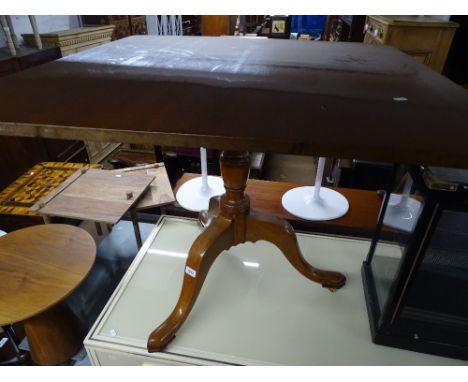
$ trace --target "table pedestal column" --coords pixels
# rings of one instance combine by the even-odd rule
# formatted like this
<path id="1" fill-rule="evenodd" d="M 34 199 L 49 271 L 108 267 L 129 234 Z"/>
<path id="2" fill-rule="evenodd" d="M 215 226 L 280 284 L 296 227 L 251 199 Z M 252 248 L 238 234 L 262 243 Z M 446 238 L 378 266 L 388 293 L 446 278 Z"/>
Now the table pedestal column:
<path id="1" fill-rule="evenodd" d="M 39 365 L 56 365 L 65 362 L 78 352 L 82 345 L 83 335 L 83 331 L 80 326 L 77 319 L 66 305 L 62 303 L 59 303 L 39 314 L 26 320 L 24 325 L 29 344 L 31 357 L 34 362 Z"/>
<path id="2" fill-rule="evenodd" d="M 250 169 L 250 156 L 248 152 L 232 151 L 224 151 L 220 158 L 220 166 L 226 192 L 223 196 L 213 197 L 210 201 L 209 210 L 200 212 L 200 220 L 206 227 L 190 248 L 186 262 L 184 278 L 180 297 L 173 311 L 167 319 L 149 335 L 147 347 L 149 352 L 161 351 L 174 337 L 176 333 L 189 314 L 197 298 L 210 267 L 221 252 L 228 249 L 232 246 L 249 241 L 265 240 L 273 243 L 281 250 L 289 262 L 305 277 L 320 284 L 324 287 L 334 290 L 342 287 L 346 280 L 345 276 L 336 272 L 320 270 L 307 263 L 302 255 L 298 245 L 295 233 L 291 225 L 286 221 L 272 216 L 251 211 L 249 198 L 244 192 Z"/>

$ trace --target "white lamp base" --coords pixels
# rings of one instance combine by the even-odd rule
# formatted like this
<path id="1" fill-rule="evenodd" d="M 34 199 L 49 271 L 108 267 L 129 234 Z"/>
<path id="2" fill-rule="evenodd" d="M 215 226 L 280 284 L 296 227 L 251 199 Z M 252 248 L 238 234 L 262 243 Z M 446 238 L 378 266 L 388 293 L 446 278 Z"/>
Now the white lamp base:
<path id="1" fill-rule="evenodd" d="M 405 205 L 400 205 L 400 202 L 402 195 L 396 194 L 391 194 L 390 197 L 385 215 L 384 217 L 383 224 L 394 228 L 408 232 L 412 232 L 413 229 L 419 215 L 421 207 L 421 203 L 413 198 L 409 197 Z"/>
<path id="2" fill-rule="evenodd" d="M 313 186 L 305 186 L 292 189 L 285 193 L 282 198 L 282 205 L 288 212 L 303 219 L 318 221 L 323 220 L 330 220 L 338 218 L 346 214 L 349 208 L 349 204 L 347 200 L 344 196 L 337 192 L 328 188 L 321 187 L 319 199 L 315 200 L 313 196 L 315 187 Z"/>
<path id="3" fill-rule="evenodd" d="M 225 193 L 224 184 L 222 178 L 211 176 L 207 176 L 208 187 L 204 192 L 202 189 L 202 177 L 200 176 L 184 183 L 179 189 L 176 195 L 177 202 L 184 208 L 190 211 L 197 212 L 208 209 L 209 201 L 211 197 L 221 195 Z"/>

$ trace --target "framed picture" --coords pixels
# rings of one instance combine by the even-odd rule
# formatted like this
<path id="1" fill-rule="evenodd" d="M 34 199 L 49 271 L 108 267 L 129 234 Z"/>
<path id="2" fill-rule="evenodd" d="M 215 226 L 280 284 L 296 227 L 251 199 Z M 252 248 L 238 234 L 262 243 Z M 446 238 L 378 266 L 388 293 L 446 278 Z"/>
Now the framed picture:
<path id="1" fill-rule="evenodd" d="M 288 39 L 290 38 L 291 24 L 291 16 L 271 16 L 271 21 L 270 38 L 281 38 Z"/>

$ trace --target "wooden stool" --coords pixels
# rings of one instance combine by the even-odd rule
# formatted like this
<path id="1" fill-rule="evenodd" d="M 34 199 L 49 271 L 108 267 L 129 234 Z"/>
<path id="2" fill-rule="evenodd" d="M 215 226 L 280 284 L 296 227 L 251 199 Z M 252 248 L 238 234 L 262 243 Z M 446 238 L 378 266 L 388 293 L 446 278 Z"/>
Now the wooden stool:
<path id="1" fill-rule="evenodd" d="M 71 357 L 80 349 L 84 334 L 70 310 L 61 302 L 78 286 L 90 271 L 96 255 L 96 247 L 93 239 L 86 231 L 73 226 L 57 224 L 30 227 L 12 232 L 0 238 L 0 278 L 2 282 L 0 289 L 0 326 L 23 321 L 30 348 L 32 361 L 40 365 L 52 365 L 62 363 Z"/>

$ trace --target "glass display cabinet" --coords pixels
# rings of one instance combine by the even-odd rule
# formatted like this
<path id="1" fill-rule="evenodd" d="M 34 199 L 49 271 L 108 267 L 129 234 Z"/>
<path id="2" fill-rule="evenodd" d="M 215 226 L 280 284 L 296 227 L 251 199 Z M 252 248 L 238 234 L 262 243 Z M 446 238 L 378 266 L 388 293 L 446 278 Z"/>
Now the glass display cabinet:
<path id="1" fill-rule="evenodd" d="M 385 193 L 377 227 L 368 256 L 362 267 L 365 294 L 373 341 L 376 343 L 428 353 L 468 359 L 468 253 L 468 171 L 448 168 L 416 166 L 410 168 L 402 191 Z"/>

